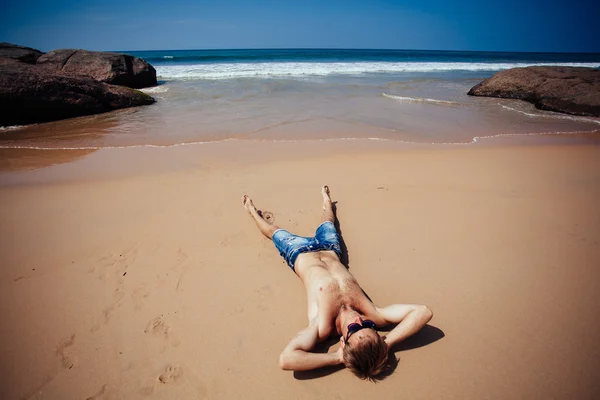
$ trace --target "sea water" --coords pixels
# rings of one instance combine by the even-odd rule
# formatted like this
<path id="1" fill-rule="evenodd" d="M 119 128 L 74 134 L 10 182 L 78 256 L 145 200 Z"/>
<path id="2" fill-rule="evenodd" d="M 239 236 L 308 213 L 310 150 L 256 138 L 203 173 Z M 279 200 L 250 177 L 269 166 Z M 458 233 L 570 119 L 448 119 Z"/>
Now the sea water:
<path id="1" fill-rule="evenodd" d="M 522 53 L 426 51 L 402 50 L 261 49 L 257 50 L 174 50 L 126 52 L 144 59 L 156 68 L 159 86 L 142 90 L 156 98 L 156 104 L 97 115 L 23 127 L 4 128 L 0 134 L 0 147 L 86 149 L 191 145 L 219 141 L 280 141 L 368 139 L 425 144 L 461 144 L 472 143 L 483 137 L 507 135 L 567 135 L 577 132 L 600 132 L 600 119 L 574 116 L 538 110 L 528 103 L 515 100 L 467 96 L 468 89 L 503 69 L 536 65 L 561 65 L 600 68 L 600 54 Z"/>

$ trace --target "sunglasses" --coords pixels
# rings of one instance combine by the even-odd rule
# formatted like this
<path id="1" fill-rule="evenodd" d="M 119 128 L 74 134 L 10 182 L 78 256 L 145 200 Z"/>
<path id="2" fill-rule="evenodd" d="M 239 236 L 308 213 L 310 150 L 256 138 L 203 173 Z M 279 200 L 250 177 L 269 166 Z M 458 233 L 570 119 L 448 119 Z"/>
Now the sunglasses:
<path id="1" fill-rule="evenodd" d="M 362 325 L 358 323 L 352 323 L 348 325 L 348 332 L 345 340 L 346 344 L 348 340 L 351 335 L 361 330 L 366 328 L 375 329 L 376 325 L 373 321 L 369 320 L 363 320 Z"/>

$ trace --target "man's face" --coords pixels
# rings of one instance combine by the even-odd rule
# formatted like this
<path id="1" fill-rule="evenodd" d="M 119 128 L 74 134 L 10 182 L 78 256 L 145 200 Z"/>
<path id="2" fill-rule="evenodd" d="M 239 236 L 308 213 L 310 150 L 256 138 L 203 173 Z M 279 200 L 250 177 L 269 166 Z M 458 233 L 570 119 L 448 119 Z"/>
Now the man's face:
<path id="1" fill-rule="evenodd" d="M 372 337 L 379 334 L 373 329 L 365 327 L 353 333 L 349 333 L 348 327 L 352 324 L 358 324 L 362 326 L 365 320 L 363 316 L 358 313 L 350 315 L 346 320 L 342 330 L 341 343 L 343 349 L 347 343 L 348 343 L 354 346 L 362 341 Z"/>

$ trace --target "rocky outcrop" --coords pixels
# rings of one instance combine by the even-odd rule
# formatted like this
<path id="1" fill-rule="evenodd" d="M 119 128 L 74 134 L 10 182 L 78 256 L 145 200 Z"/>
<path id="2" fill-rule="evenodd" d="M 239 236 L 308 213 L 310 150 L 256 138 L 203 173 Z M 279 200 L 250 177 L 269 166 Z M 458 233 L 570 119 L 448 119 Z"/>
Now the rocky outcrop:
<path id="1" fill-rule="evenodd" d="M 55 72 L 59 72 L 63 75 L 76 77 L 83 76 L 90 77 L 98 81 L 116 85 L 127 86 L 131 88 L 142 88 L 157 85 L 156 72 L 152 66 L 143 60 L 126 54 L 69 49 L 58 49 L 45 54 L 37 59 L 37 65 L 44 68 Z"/>
<path id="2" fill-rule="evenodd" d="M 12 59 L 31 64 L 35 64 L 38 58 L 43 54 L 41 51 L 26 47 L 10 44 L 11 43 L 2 42 L 0 45 L 0 59 Z"/>
<path id="3" fill-rule="evenodd" d="M 151 104 L 155 102 L 153 98 L 139 91 L 125 87 L 107 84 L 88 77 L 72 77 L 61 75 L 40 67 L 11 59 L 0 59 L 0 125 L 17 125 L 49 121 L 104 112 L 120 108 Z"/>
<path id="4" fill-rule="evenodd" d="M 507 69 L 498 73 L 475 86 L 468 93 L 468 95 L 517 99 L 524 100 L 534 104 L 539 109 L 552 111 L 575 115 L 600 117 L 600 70 L 592 68 L 576 67 L 544 66 Z"/>

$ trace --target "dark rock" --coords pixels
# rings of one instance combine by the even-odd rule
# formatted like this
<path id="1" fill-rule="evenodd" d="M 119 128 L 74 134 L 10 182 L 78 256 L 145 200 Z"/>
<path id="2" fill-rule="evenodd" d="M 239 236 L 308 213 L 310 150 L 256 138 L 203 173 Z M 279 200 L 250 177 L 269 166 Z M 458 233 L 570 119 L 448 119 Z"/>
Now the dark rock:
<path id="1" fill-rule="evenodd" d="M 0 125 L 17 125 L 49 121 L 104 112 L 120 108 L 151 104 L 155 102 L 152 97 L 134 89 L 102 83 L 88 77 L 68 77 L 37 66 L 5 58 L 0 59 L 0 121 Z"/>
<path id="2" fill-rule="evenodd" d="M 37 65 L 66 76 L 87 76 L 99 81 L 111 84 L 126 86 L 133 88 L 141 88 L 157 85 L 156 70 L 148 63 L 136 57 L 124 54 L 70 49 L 58 49 L 45 54 L 37 60 Z"/>
<path id="3" fill-rule="evenodd" d="M 0 58 L 6 58 L 18 60 L 27 63 L 31 64 L 35 64 L 38 58 L 44 54 L 40 51 L 35 49 L 11 44 L 10 43 L 2 42 L 0 45 Z"/>
<path id="4" fill-rule="evenodd" d="M 575 67 L 545 66 L 531 67 L 509 69 L 498 73 L 475 86 L 468 93 L 468 95 L 517 99 L 524 100 L 534 104 L 539 109 L 560 112 L 575 115 L 600 117 L 600 70 L 592 68 Z"/>

